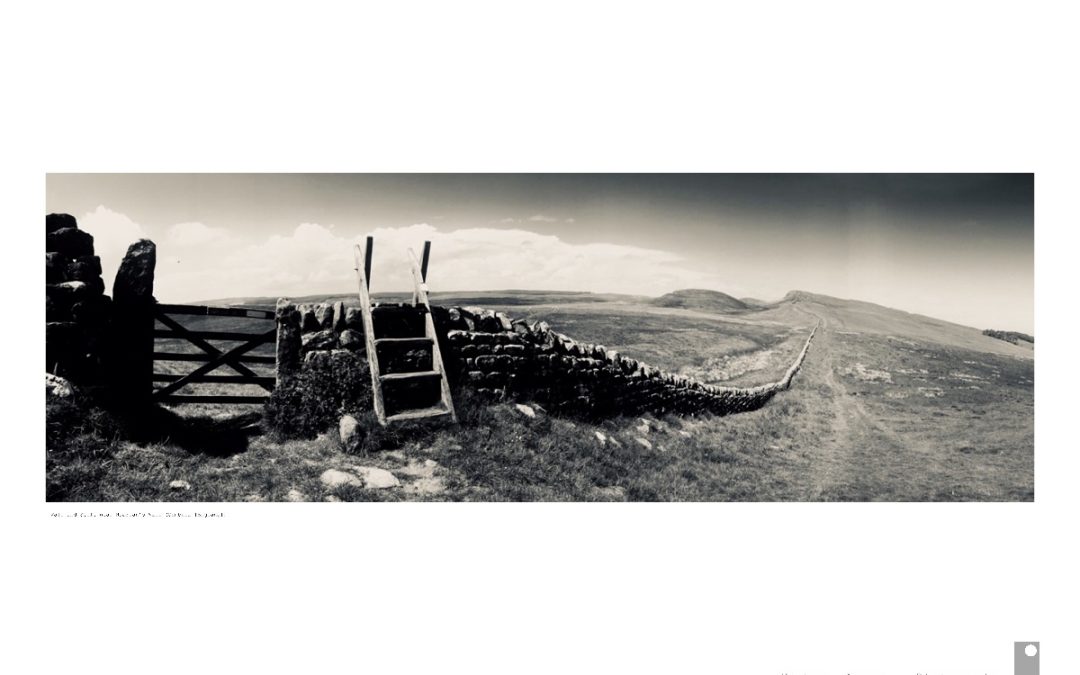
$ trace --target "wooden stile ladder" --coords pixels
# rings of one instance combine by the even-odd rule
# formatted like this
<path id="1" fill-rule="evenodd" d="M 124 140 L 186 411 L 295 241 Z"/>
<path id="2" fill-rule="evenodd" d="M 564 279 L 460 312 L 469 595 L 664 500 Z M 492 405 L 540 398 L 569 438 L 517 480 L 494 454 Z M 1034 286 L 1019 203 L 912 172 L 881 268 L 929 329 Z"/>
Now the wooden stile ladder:
<path id="1" fill-rule="evenodd" d="M 424 242 L 422 263 L 418 262 L 413 249 L 408 250 L 414 284 L 412 307 L 407 309 L 424 316 L 424 336 L 376 338 L 374 327 L 375 319 L 369 291 L 373 244 L 373 237 L 367 237 L 365 251 L 358 244 L 353 248 L 359 284 L 359 294 L 367 353 L 372 380 L 374 410 L 381 425 L 399 421 L 448 416 L 453 422 L 457 422 L 449 385 L 438 341 L 428 296 L 426 277 L 430 251 L 430 242 Z M 438 377 L 440 381 L 440 399 L 438 404 L 432 407 L 402 410 L 388 416 L 384 405 L 383 384 Z M 431 346 L 432 370 L 381 375 L 378 348 L 382 344 Z"/>

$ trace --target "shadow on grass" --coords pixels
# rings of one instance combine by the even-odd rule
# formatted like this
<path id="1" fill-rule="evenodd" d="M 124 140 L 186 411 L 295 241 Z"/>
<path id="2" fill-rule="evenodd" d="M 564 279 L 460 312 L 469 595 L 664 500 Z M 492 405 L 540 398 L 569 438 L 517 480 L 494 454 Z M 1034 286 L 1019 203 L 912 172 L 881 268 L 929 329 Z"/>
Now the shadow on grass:
<path id="1" fill-rule="evenodd" d="M 226 416 L 197 415 L 185 416 L 163 407 L 156 406 L 143 409 L 137 414 L 128 415 L 127 426 L 133 440 L 144 443 L 151 442 L 169 442 L 191 453 L 217 457 L 227 457 L 248 451 L 250 437 L 261 433 L 262 413 L 250 412 Z"/>

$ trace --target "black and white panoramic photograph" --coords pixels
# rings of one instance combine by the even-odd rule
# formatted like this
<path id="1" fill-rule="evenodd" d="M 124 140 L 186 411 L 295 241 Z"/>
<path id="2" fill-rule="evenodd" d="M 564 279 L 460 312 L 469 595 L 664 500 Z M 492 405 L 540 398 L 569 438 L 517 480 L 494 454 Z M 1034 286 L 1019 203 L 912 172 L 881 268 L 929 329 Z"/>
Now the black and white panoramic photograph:
<path id="1" fill-rule="evenodd" d="M 966 501 L 1034 501 L 1034 178 L 1032 174 L 557 174 L 52 174 L 46 176 L 46 496 L 56 502 L 682 501 Z"/>

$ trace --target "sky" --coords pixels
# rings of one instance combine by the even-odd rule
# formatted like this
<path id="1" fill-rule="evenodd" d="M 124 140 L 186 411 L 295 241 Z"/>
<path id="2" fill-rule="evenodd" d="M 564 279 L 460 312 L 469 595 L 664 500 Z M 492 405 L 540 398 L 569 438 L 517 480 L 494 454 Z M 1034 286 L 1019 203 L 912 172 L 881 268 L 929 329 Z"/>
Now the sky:
<path id="1" fill-rule="evenodd" d="M 793 289 L 867 301 L 973 326 L 1034 333 L 1034 179 L 1032 174 L 49 174 L 46 178 L 46 212 L 71 213 L 94 238 L 108 287 L 128 245 L 141 237 L 154 240 L 159 253 L 154 295 L 165 302 L 189 302 L 232 297 L 309 295 L 355 291 L 352 245 L 375 236 L 372 291 L 411 289 L 406 249 L 420 250 L 425 239 L 433 243 L 428 283 L 433 291 L 526 289 L 630 293 L 654 296 L 682 288 L 701 288 L 772 301 Z"/>

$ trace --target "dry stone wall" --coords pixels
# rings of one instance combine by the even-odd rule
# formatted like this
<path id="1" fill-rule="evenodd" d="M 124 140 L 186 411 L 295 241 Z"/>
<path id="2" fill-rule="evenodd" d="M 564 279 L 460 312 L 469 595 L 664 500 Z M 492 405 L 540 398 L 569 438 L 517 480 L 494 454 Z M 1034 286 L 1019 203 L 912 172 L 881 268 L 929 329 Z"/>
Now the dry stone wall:
<path id="1" fill-rule="evenodd" d="M 661 370 L 599 345 L 578 342 L 553 330 L 544 321 L 531 324 L 499 313 L 473 308 L 453 308 L 436 314 L 440 326 L 446 327 L 447 367 L 456 371 L 460 381 L 493 398 L 535 401 L 552 411 L 593 416 L 644 413 L 699 413 L 729 414 L 760 408 L 778 392 L 788 388 L 801 365 L 814 335 L 812 330 L 796 360 L 779 381 L 751 388 L 739 388 L 711 385 Z"/>
<path id="2" fill-rule="evenodd" d="M 287 299 L 279 299 L 276 308 L 277 332 L 277 376 L 279 385 L 287 381 L 298 372 L 304 363 L 317 359 L 339 356 L 342 351 L 366 358 L 362 318 L 359 308 L 347 307 L 342 303 L 295 304 Z"/>
<path id="3" fill-rule="evenodd" d="M 799 356 L 780 380 L 756 387 L 739 388 L 711 385 L 666 372 L 599 345 L 578 342 L 555 331 L 544 322 L 530 323 L 503 314 L 473 307 L 432 308 L 447 372 L 455 388 L 469 387 L 490 400 L 534 401 L 552 412 L 585 416 L 650 413 L 699 413 L 729 414 L 760 408 L 778 392 L 788 388 L 799 369 L 814 337 L 812 330 Z M 278 348 L 279 380 L 298 369 L 303 362 L 345 350 L 366 358 L 362 321 L 358 309 L 336 305 L 296 305 L 282 299 L 278 305 Z M 379 353 L 383 373 L 430 369 L 430 350 L 413 350 L 402 355 Z M 401 309 L 400 305 L 375 306 L 376 337 L 407 337 L 409 326 L 390 322 L 390 310 Z"/>
<path id="4" fill-rule="evenodd" d="M 95 255 L 92 235 L 79 229 L 75 218 L 67 214 L 48 214 L 46 220 L 46 371 L 81 383 L 94 384 L 102 381 L 105 375 L 108 326 L 111 318 L 111 299 L 105 295 L 100 258 Z"/>

